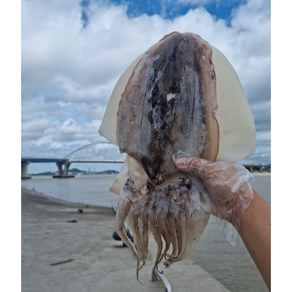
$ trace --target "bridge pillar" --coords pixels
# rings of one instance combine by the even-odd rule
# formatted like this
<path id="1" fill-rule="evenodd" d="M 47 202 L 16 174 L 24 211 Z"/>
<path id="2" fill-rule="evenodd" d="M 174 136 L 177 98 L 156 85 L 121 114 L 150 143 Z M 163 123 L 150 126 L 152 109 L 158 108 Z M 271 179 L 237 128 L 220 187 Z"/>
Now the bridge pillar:
<path id="1" fill-rule="evenodd" d="M 31 176 L 28 176 L 27 171 L 27 167 L 30 162 L 28 161 L 23 162 L 22 160 L 21 165 L 21 179 L 31 179 Z"/>
<path id="2" fill-rule="evenodd" d="M 64 175 L 68 176 L 69 168 L 71 163 L 65 163 L 64 170 Z"/>
<path id="3" fill-rule="evenodd" d="M 58 168 L 59 174 L 60 175 L 54 175 L 53 178 L 73 178 L 76 176 L 72 175 L 68 175 L 69 167 L 71 163 L 69 162 L 58 162 L 56 163 Z M 63 170 L 63 166 L 64 164 L 64 168 Z"/>

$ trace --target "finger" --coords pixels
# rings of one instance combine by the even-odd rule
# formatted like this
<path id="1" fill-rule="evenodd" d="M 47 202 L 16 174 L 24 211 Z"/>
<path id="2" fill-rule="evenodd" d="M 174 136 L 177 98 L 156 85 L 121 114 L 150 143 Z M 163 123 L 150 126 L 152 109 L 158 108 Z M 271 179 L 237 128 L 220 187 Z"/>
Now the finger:
<path id="1" fill-rule="evenodd" d="M 180 158 L 176 161 L 176 165 L 181 171 L 188 172 L 193 172 L 197 170 L 200 165 L 200 159 L 196 158 Z"/>
<path id="2" fill-rule="evenodd" d="M 193 173 L 197 175 L 199 175 L 198 171 L 202 165 L 203 163 L 204 165 L 207 161 L 206 160 L 194 157 L 192 158 L 180 158 L 176 161 L 176 165 L 181 171 Z"/>

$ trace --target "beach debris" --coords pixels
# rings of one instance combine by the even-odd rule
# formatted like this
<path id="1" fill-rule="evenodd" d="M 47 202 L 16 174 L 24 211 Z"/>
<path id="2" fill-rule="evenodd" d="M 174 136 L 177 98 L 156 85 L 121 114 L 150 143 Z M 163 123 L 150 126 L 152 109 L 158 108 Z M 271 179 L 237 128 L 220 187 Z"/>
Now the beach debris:
<path id="1" fill-rule="evenodd" d="M 121 241 L 122 240 L 119 235 L 118 235 L 116 231 L 114 231 L 113 235 L 113 239 L 118 240 L 116 241 Z"/>
<path id="2" fill-rule="evenodd" d="M 211 215 L 216 213 L 217 208 L 201 180 L 196 176 L 181 172 L 175 166 L 173 155 L 188 155 L 213 161 L 220 160 L 237 161 L 252 155 L 255 150 L 255 129 L 253 117 L 243 89 L 233 68 L 223 54 L 196 34 L 174 32 L 166 36 L 136 59 L 123 74 L 116 85 L 107 107 L 99 132 L 103 136 L 119 147 L 121 153 L 128 153 L 121 171 L 110 190 L 119 195 L 116 217 L 116 230 L 118 235 L 131 250 L 137 261 L 136 277 L 139 282 L 138 275 L 147 258 L 149 233 L 153 233 L 158 248 L 154 268 L 163 260 L 166 268 L 170 267 L 173 263 L 187 258 L 195 249 Z M 124 223 L 127 216 L 134 239 L 134 245 L 125 231 Z"/>
<path id="3" fill-rule="evenodd" d="M 122 240 L 121 238 L 115 230 L 113 234 L 113 239 L 118 240 L 116 241 L 120 241 Z M 126 233 L 129 239 L 134 243 L 134 240 L 132 235 L 129 230 L 126 230 Z M 125 243 L 124 246 L 127 246 Z"/>
<path id="4" fill-rule="evenodd" d="M 80 213 L 83 213 L 83 209 L 78 209 L 79 214 Z"/>
<path id="5" fill-rule="evenodd" d="M 62 264 L 68 263 L 74 260 L 75 259 L 69 259 L 67 260 L 58 262 L 50 264 L 52 266 L 54 266 Z"/>
<path id="6" fill-rule="evenodd" d="M 72 220 L 70 221 L 66 221 L 69 223 L 77 223 L 77 220 Z"/>

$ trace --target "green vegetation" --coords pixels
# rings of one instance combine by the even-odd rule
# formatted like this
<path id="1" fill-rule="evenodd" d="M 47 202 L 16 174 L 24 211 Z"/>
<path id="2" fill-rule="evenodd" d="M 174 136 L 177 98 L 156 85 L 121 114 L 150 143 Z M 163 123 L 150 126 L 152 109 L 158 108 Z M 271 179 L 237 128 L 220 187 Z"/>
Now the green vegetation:
<path id="1" fill-rule="evenodd" d="M 40 173 L 30 174 L 28 175 L 35 176 L 50 175 L 56 175 L 54 174 L 58 171 L 56 169 L 56 172 L 53 172 L 49 171 Z M 69 172 L 85 172 L 82 170 L 80 170 L 76 168 L 72 168 L 74 169 L 69 169 Z"/>
<path id="2" fill-rule="evenodd" d="M 72 168 L 74 169 L 69 169 L 69 172 L 86 172 L 84 170 L 80 170 L 77 168 Z"/>
<path id="3" fill-rule="evenodd" d="M 116 173 L 116 174 L 120 172 L 113 170 L 108 170 L 104 171 L 96 172 L 96 174 L 112 174 Z"/>
<path id="4" fill-rule="evenodd" d="M 49 175 L 55 175 L 55 172 L 53 172 L 47 171 L 49 172 L 45 172 L 34 174 L 28 174 L 34 176 Z"/>

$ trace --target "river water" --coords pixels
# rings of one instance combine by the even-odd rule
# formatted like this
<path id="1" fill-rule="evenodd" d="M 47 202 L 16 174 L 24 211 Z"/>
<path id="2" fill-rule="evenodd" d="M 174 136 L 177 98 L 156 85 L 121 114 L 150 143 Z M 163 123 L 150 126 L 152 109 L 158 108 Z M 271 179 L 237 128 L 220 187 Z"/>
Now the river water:
<path id="1" fill-rule="evenodd" d="M 208 224 L 200 240 L 196 249 L 190 257 L 195 263 L 199 265 L 228 289 L 233 292 L 266 292 L 268 291 L 262 278 L 239 236 L 235 247 L 231 246 L 225 239 L 221 231 L 219 226 L 215 221 L 214 217 L 211 216 Z M 22 180 L 22 187 L 29 189 L 33 189 L 48 196 L 71 202 L 76 202 L 107 207 L 117 206 L 118 196 L 108 191 L 110 184 L 114 181 L 116 174 L 109 175 L 81 175 L 74 178 L 62 179 L 54 179 L 50 176 L 35 176 L 28 180 Z M 254 188 L 270 205 L 271 201 L 271 193 L 270 189 L 271 183 L 271 178 L 270 174 L 255 174 Z"/>

